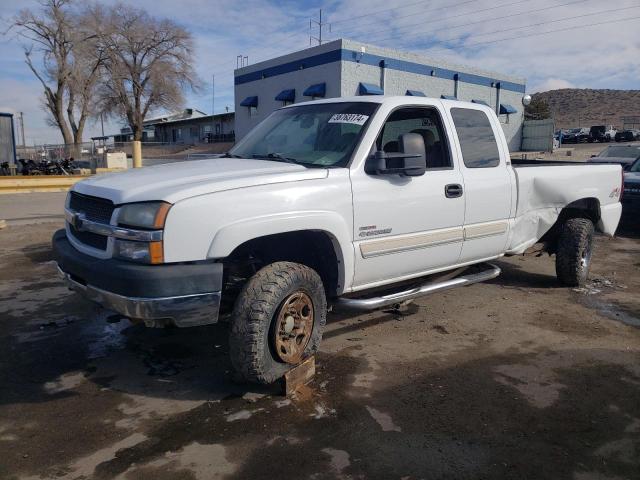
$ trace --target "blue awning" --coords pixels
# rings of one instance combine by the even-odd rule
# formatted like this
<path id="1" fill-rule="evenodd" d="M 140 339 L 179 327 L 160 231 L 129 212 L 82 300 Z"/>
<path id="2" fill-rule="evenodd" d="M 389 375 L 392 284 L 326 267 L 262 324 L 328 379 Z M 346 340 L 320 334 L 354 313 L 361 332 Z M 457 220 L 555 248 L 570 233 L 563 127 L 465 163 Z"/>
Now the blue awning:
<path id="1" fill-rule="evenodd" d="M 486 101 L 477 99 L 473 99 L 472 102 L 473 103 L 479 104 L 487 106 L 489 106 L 489 105 Z"/>
<path id="2" fill-rule="evenodd" d="M 416 90 L 407 90 L 405 95 L 410 96 L 426 97 L 426 96 L 422 91 Z"/>
<path id="3" fill-rule="evenodd" d="M 452 95 L 441 95 L 441 99 L 453 100 L 457 100 L 457 97 Z"/>
<path id="4" fill-rule="evenodd" d="M 249 96 L 244 99 L 240 104 L 240 106 L 247 107 L 257 107 L 258 105 L 258 97 L 256 96 Z"/>
<path id="5" fill-rule="evenodd" d="M 384 95 L 384 91 L 379 87 L 375 85 L 361 82 L 359 85 L 359 94 L 362 95 Z"/>
<path id="6" fill-rule="evenodd" d="M 326 91 L 326 83 L 318 83 L 320 84 L 316 84 L 312 85 L 306 89 L 303 93 L 304 96 L 319 97 L 325 97 Z"/>
<path id="7" fill-rule="evenodd" d="M 500 104 L 499 114 L 510 114 L 517 113 L 517 109 L 514 107 L 508 104 Z"/>
<path id="8" fill-rule="evenodd" d="M 295 89 L 286 89 L 282 91 L 275 97 L 276 102 L 277 101 L 291 101 L 291 102 L 295 101 Z"/>

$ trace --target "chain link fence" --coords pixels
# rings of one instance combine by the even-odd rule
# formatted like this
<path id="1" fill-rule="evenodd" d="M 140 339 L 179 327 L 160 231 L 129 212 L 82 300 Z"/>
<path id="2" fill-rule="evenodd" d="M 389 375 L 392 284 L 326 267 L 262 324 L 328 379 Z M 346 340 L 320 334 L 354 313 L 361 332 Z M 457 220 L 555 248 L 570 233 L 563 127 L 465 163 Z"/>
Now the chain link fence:
<path id="1" fill-rule="evenodd" d="M 16 147 L 17 168 L 15 173 L 19 175 L 28 170 L 24 167 L 28 163 L 39 165 L 49 163 L 72 162 L 75 171 L 82 169 L 84 174 L 88 170 L 95 174 L 97 168 L 107 165 L 106 159 L 109 154 L 116 153 L 124 153 L 127 159 L 127 167 L 132 169 L 133 142 L 106 142 L 102 140 L 96 140 L 79 144 L 50 144 Z M 233 145 L 233 135 L 227 138 L 219 137 L 216 142 L 191 145 L 182 143 L 142 142 L 142 150 L 143 166 L 207 158 L 227 152 Z"/>

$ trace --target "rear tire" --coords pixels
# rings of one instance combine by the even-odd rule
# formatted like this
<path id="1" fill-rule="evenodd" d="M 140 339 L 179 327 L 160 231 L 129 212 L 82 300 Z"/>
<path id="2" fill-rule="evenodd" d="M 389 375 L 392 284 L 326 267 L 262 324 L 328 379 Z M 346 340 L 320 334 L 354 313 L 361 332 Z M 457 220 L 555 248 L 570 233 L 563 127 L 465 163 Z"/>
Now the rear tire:
<path id="1" fill-rule="evenodd" d="M 245 284 L 236 300 L 232 316 L 229 342 L 231 362 L 236 372 L 236 378 L 241 381 L 265 384 L 270 384 L 282 377 L 286 372 L 312 355 L 318 350 L 322 337 L 322 332 L 326 322 L 327 306 L 324 287 L 320 277 L 314 270 L 306 266 L 291 262 L 275 262 L 261 269 Z"/>
<path id="2" fill-rule="evenodd" d="M 572 287 L 576 287 L 584 285 L 588 277 L 591 261 L 593 245 L 594 226 L 592 220 L 585 218 L 569 218 L 563 224 L 559 235 L 555 261 L 557 278 L 564 285 Z"/>

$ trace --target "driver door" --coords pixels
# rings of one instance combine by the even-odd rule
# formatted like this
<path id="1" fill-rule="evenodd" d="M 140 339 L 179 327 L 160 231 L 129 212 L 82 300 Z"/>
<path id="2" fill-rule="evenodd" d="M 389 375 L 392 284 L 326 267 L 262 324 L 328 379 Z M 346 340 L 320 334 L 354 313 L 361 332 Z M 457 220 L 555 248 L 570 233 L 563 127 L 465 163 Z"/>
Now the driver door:
<path id="1" fill-rule="evenodd" d="M 397 174 L 385 175 L 367 173 L 365 169 L 351 172 L 354 212 L 354 239 L 355 259 L 354 290 L 360 290 L 415 277 L 454 265 L 458 262 L 463 244 L 463 228 L 465 205 L 463 194 L 465 186 L 460 171 L 454 164 L 450 148 L 452 141 L 444 129 L 441 112 L 434 106 L 416 106 L 397 109 L 388 116 L 372 150 L 381 149 L 387 152 L 398 152 L 398 136 L 407 133 L 418 133 L 424 138 L 427 161 L 427 171 L 423 176 L 413 177 L 401 176 Z"/>

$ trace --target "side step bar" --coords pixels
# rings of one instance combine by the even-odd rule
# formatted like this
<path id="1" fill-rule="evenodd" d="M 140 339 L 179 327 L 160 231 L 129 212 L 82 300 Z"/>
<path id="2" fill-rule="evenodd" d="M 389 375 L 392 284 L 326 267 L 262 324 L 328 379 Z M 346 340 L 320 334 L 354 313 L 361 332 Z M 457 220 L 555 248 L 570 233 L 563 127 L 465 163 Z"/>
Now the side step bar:
<path id="1" fill-rule="evenodd" d="M 501 273 L 501 269 L 497 266 L 492 264 L 482 264 L 485 269 L 479 272 L 466 274 L 440 282 L 429 282 L 417 287 L 402 291 L 376 297 L 364 298 L 355 298 L 341 297 L 336 300 L 336 306 L 359 311 L 369 311 L 381 308 L 386 306 L 399 304 L 419 297 L 454 288 L 489 280 L 497 277 Z"/>

